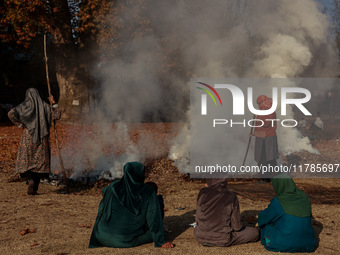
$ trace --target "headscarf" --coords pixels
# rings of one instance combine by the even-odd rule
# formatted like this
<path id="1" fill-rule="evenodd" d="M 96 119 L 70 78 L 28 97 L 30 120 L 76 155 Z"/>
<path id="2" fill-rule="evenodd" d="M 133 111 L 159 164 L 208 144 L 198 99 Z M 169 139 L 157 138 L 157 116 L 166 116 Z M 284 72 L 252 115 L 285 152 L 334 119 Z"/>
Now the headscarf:
<path id="1" fill-rule="evenodd" d="M 276 193 L 278 201 L 279 201 L 285 213 L 295 216 L 300 217 L 307 217 L 311 216 L 311 205 L 310 200 L 306 193 L 297 188 L 297 187 L 293 180 L 289 175 L 285 174 L 281 174 L 273 178 L 272 183 L 274 189 Z"/>
<path id="2" fill-rule="evenodd" d="M 258 97 L 257 100 L 257 104 L 259 105 L 266 100 L 270 98 L 266 97 L 268 96 L 262 95 Z"/>
<path id="3" fill-rule="evenodd" d="M 271 108 L 272 106 L 272 99 L 264 95 L 262 95 L 257 98 L 257 104 L 258 104 L 260 109 L 263 110 L 267 110 Z"/>
<path id="4" fill-rule="evenodd" d="M 143 201 L 140 194 L 144 188 L 144 181 L 145 177 L 144 173 L 145 169 L 144 165 L 138 162 L 127 162 L 124 167 L 124 175 L 120 180 L 113 183 L 103 191 L 103 200 L 105 211 L 106 219 L 109 220 L 110 219 L 112 207 L 111 208 L 112 196 L 116 197 L 121 205 L 135 215 L 139 215 Z"/>
<path id="5" fill-rule="evenodd" d="M 226 187 L 228 182 L 228 178 L 207 178 L 206 180 L 208 187 L 212 187 L 216 188 L 218 187 L 222 188 L 220 187 Z"/>
<path id="6" fill-rule="evenodd" d="M 227 188 L 228 178 L 207 178 L 206 180 L 208 187 L 203 188 L 200 193 L 197 201 L 201 208 L 201 211 L 206 213 L 208 211 L 214 214 L 215 210 L 212 209 L 216 207 L 222 207 L 221 208 L 225 206 L 225 204 L 229 201 L 225 201 L 221 204 L 219 203 L 222 197 L 226 196 L 225 195 L 224 191 L 227 191 Z"/>
<path id="7" fill-rule="evenodd" d="M 24 102 L 15 107 L 18 114 L 19 120 L 24 126 L 28 131 L 32 138 L 34 143 L 38 145 L 41 143 L 41 139 L 48 135 L 49 135 L 49 130 L 51 123 L 51 110 L 49 105 L 42 100 L 40 96 L 38 91 L 34 88 L 29 88 L 26 92 L 25 98 Z"/>

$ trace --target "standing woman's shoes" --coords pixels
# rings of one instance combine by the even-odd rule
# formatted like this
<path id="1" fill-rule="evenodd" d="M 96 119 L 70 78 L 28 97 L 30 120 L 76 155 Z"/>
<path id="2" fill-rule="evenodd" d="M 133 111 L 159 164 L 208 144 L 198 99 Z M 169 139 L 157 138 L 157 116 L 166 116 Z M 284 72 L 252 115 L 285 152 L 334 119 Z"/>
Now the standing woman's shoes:
<path id="1" fill-rule="evenodd" d="M 30 179 L 28 182 L 27 194 L 30 195 L 35 195 L 37 194 L 37 190 L 36 192 L 35 188 L 36 185 L 33 179 Z"/>
<path id="2" fill-rule="evenodd" d="M 38 189 L 40 182 L 40 175 L 36 173 L 33 173 L 33 178 L 32 178 L 34 182 L 33 191 L 37 194 Z"/>

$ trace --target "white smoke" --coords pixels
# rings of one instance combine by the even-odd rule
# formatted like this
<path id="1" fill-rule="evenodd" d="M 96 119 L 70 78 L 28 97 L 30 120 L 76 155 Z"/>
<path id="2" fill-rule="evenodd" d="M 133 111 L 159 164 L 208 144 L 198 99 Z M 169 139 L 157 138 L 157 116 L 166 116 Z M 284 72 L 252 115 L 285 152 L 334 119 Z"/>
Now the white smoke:
<path id="1" fill-rule="evenodd" d="M 172 141 L 172 145 L 169 152 L 169 159 L 170 157 L 173 161 L 174 159 L 175 164 L 180 171 L 181 172 L 187 174 L 185 173 L 190 173 L 189 165 L 190 163 L 189 155 L 190 147 L 190 131 L 188 125 L 188 123 L 185 123 L 180 130 L 179 133 L 174 141 Z"/>
<path id="2" fill-rule="evenodd" d="M 76 180 L 86 177 L 97 179 L 99 175 L 108 179 L 121 178 L 123 167 L 126 162 L 133 161 L 144 161 L 144 152 L 139 150 L 140 143 L 135 144 L 130 140 L 130 136 L 128 132 L 128 128 L 126 124 L 121 122 L 116 123 L 115 127 L 112 127 L 112 123 L 104 122 L 93 126 L 90 132 L 88 128 L 83 128 L 78 132 L 66 135 L 73 136 L 72 140 L 76 143 L 77 148 L 71 145 L 61 150 L 65 169 L 73 171 L 70 178 Z M 52 169 L 56 168 L 59 163 L 57 157 L 52 157 Z"/>
<path id="3" fill-rule="evenodd" d="M 110 20 L 120 21 L 115 34 L 102 49 L 101 56 L 112 52 L 112 59 L 105 64 L 101 63 L 101 73 L 96 74 L 101 82 L 99 109 L 93 117 L 97 124 L 97 132 L 101 133 L 100 138 L 90 139 L 84 135 L 82 150 L 79 154 L 79 160 L 73 159 L 74 175 L 81 174 L 84 158 L 89 158 L 93 168 L 100 172 L 109 169 L 113 177 L 125 162 L 131 160 L 141 161 L 150 156 L 144 149 L 158 146 L 157 141 L 152 135 L 141 136 L 137 143 L 130 142 L 129 123 L 173 121 L 185 121 L 176 138 L 169 142 L 171 146 L 169 157 L 175 160 L 180 172 L 187 172 L 189 160 L 190 129 L 188 116 L 190 77 L 222 78 L 245 77 L 249 78 L 262 77 L 335 77 L 337 65 L 336 54 L 329 33 L 329 18 L 320 11 L 321 7 L 318 2 L 310 0 L 289 1 L 285 0 L 228 0 L 193 0 L 161 1 L 139 0 L 137 1 L 117 1 L 117 5 L 126 5 L 123 12 L 112 11 L 107 21 L 110 26 Z M 221 148 L 221 155 L 225 155 L 225 160 L 243 160 L 247 142 L 249 130 L 232 128 L 225 136 Z M 315 152 L 307 138 L 301 138 L 296 130 L 278 129 L 279 150 L 285 154 L 303 150 Z M 104 156 L 103 148 L 113 144 L 123 144 L 121 156 Z M 147 27 L 144 35 L 136 36 L 126 29 L 127 26 L 136 28 Z M 115 132 L 111 127 L 111 121 L 119 122 Z M 264 90 L 255 95 L 265 94 L 270 97 L 271 90 Z M 196 144 L 197 149 L 211 144 Z M 121 45 L 116 37 L 125 38 Z M 286 118 L 294 118 L 291 110 Z M 249 114 L 245 118 L 252 118 Z"/>
<path id="4" fill-rule="evenodd" d="M 334 50 L 334 43 L 329 36 L 329 18 L 321 12 L 317 2 L 305 0 L 301 1 L 263 1 L 243 1 L 242 15 L 236 15 L 236 22 L 230 30 L 230 34 L 217 41 L 209 35 L 205 37 L 200 34 L 196 43 L 192 44 L 188 51 L 189 59 L 193 59 L 202 64 L 200 68 L 195 68 L 195 74 L 201 77 L 231 77 L 235 76 L 242 77 L 279 77 L 284 78 L 305 77 L 335 77 L 337 72 L 334 67 L 337 67 L 336 54 Z M 225 156 L 225 161 L 240 166 L 246 148 L 247 140 L 247 130 L 231 128 L 231 133 L 226 133 L 220 142 L 225 144 L 222 152 Z M 302 137 L 298 130 L 290 128 L 279 128 L 277 131 L 278 135 L 279 151 L 285 155 L 304 150 L 313 153 L 319 152 L 311 146 L 308 137 Z M 173 147 L 169 156 L 175 160 L 178 160 L 178 141 L 175 141 L 175 147 Z M 271 97 L 271 86 L 264 90 L 257 90 L 253 98 L 263 94 Z M 186 152 L 177 164 L 180 170 L 186 173 L 186 169 L 180 168 L 186 161 L 190 153 Z M 194 149 L 203 146 L 215 146 L 214 142 L 210 143 L 206 140 L 200 145 L 195 144 Z M 188 135 L 188 131 L 185 127 L 178 137 L 180 142 L 184 134 Z M 289 107 L 286 118 L 294 118 L 294 113 Z M 252 157 L 252 149 L 248 155 L 248 164 Z M 212 46 L 207 50 L 209 54 L 205 55 L 206 49 L 203 45 Z M 319 59 L 323 60 L 324 66 L 320 65 Z M 322 88 L 328 90 L 329 85 Z M 290 86 L 297 86 L 293 82 Z M 249 120 L 252 116 L 246 116 Z M 192 123 L 192 127 L 198 124 Z M 228 114 L 227 118 L 233 117 Z M 227 58 L 230 62 L 226 63 Z"/>
<path id="5" fill-rule="evenodd" d="M 336 72 L 329 64 L 336 66 L 335 52 L 331 50 L 326 54 L 326 62 L 327 68 L 319 66 L 318 71 L 310 67 L 318 63 L 318 54 L 319 48 L 324 48 L 328 49 L 329 45 L 333 46 L 331 41 L 327 46 L 327 40 L 329 40 L 329 18 L 321 12 L 317 2 L 313 1 L 298 1 L 294 2 L 280 1 L 276 1 L 276 11 L 265 13 L 261 13 L 257 12 L 257 18 L 251 17 L 249 23 L 255 32 L 261 30 L 260 34 L 263 39 L 263 43 L 260 47 L 259 58 L 255 59 L 254 64 L 249 73 L 267 77 L 287 77 L 285 78 L 300 77 L 306 75 L 314 77 L 327 75 L 335 76 Z M 294 129 L 284 128 L 278 126 L 278 132 L 279 151 L 285 155 L 304 150 L 313 153 L 318 153 L 318 151 L 312 147 L 307 137 L 302 137 L 298 130 Z M 290 106 L 288 109 L 287 118 L 294 118 L 294 114 Z M 312 69 L 316 73 L 308 73 Z M 326 85 L 323 89 L 330 89 Z M 291 85 L 296 87 L 296 84 Z M 265 25 L 265 27 L 259 25 Z"/>
<path id="6" fill-rule="evenodd" d="M 261 54 L 263 57 L 254 61 L 253 72 L 265 77 L 296 77 L 296 75 L 302 72 L 311 62 L 312 54 L 308 46 L 297 41 L 294 37 L 287 35 L 278 34 L 274 36 L 271 36 L 265 44 L 261 48 Z"/>

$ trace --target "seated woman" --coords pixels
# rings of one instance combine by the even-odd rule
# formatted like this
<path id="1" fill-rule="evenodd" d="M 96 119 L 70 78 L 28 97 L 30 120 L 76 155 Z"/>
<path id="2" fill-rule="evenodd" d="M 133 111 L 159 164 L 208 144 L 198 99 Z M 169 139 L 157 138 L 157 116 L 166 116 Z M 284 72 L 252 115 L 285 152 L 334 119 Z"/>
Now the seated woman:
<path id="1" fill-rule="evenodd" d="M 150 187 L 155 191 L 157 198 L 158 202 L 159 202 L 161 213 L 162 219 L 164 219 L 164 210 L 165 208 L 163 196 L 160 194 L 158 194 L 158 185 L 154 182 L 148 182 L 144 184 L 151 186 Z"/>
<path id="2" fill-rule="evenodd" d="M 119 180 L 114 182 L 102 190 L 103 198 L 99 206 L 98 215 L 92 233 L 90 241 L 89 248 L 102 247 L 111 247 L 122 248 L 133 247 L 148 243 L 155 242 L 155 247 L 172 248 L 174 244 L 165 241 L 165 236 L 159 203 L 155 193 L 151 187 L 144 184 L 144 165 L 138 162 L 131 162 L 124 165 L 124 176 Z"/>
<path id="3" fill-rule="evenodd" d="M 258 224 L 261 229 L 261 242 L 267 250 L 285 252 L 313 252 L 315 249 L 315 245 L 316 241 L 314 235 L 314 231 L 311 222 L 311 206 L 309 198 L 304 192 L 297 188 L 293 180 L 286 174 L 281 174 L 272 179 L 272 184 L 277 196 L 273 199 L 267 208 L 259 213 L 258 218 Z"/>
<path id="4" fill-rule="evenodd" d="M 206 246 L 228 246 L 245 243 L 258 241 L 259 237 L 259 232 L 257 228 L 251 227 L 243 227 L 241 221 L 239 203 L 236 195 L 227 189 L 227 185 L 228 179 L 217 178 L 219 179 L 207 179 L 207 187 L 202 188 L 199 193 L 197 201 L 196 214 L 196 219 L 197 225 L 194 230 L 197 241 Z"/>

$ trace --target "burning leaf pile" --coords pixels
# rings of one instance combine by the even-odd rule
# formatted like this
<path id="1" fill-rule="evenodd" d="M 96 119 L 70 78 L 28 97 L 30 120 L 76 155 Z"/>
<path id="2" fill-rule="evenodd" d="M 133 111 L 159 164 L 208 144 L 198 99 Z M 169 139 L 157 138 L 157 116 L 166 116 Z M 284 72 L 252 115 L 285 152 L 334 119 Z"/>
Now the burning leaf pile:
<path id="1" fill-rule="evenodd" d="M 83 147 L 83 140 L 89 137 L 91 142 L 90 147 L 96 147 L 102 137 L 93 125 L 81 126 L 83 125 L 72 125 L 59 122 L 58 128 L 61 150 L 70 154 L 63 159 L 72 159 L 82 153 L 82 168 L 77 177 L 69 180 L 70 188 L 74 191 L 92 191 L 97 192 L 114 181 L 118 177 L 113 176 L 108 165 L 102 164 L 102 167 L 94 171 L 94 165 L 100 163 L 108 158 L 112 158 L 113 164 L 117 164 L 117 160 L 121 160 L 120 169 L 128 161 L 132 161 L 137 160 L 133 157 L 129 158 L 127 154 L 127 148 L 123 145 L 127 143 L 131 146 L 135 146 L 135 153 L 144 155 L 138 159 L 146 165 L 146 181 L 151 180 L 160 184 L 165 184 L 175 180 L 179 182 L 188 181 L 193 181 L 190 176 L 180 173 L 174 161 L 168 158 L 169 149 L 171 145 L 170 142 L 176 135 L 178 125 L 175 123 L 151 123 L 131 124 L 127 130 L 128 138 L 114 137 L 100 148 L 101 156 L 91 159 L 92 154 L 85 152 L 86 148 Z M 338 163 L 339 148 L 338 144 L 339 142 L 338 125 L 334 124 L 328 126 L 328 130 L 324 131 L 326 139 L 317 139 L 313 141 L 313 147 L 320 151 L 319 155 L 306 152 L 295 153 L 287 156 L 282 156 L 283 162 L 287 164 L 322 163 Z M 16 174 L 14 177 L 15 162 L 16 154 L 22 130 L 14 126 L 6 125 L 1 127 L 2 132 L 2 136 L 0 140 L 0 171 L 9 174 L 14 181 L 20 180 Z M 61 172 L 58 162 L 56 162 L 51 169 L 54 173 L 51 183 L 57 185 L 63 184 Z M 56 155 L 55 142 L 52 138 L 51 143 L 52 157 Z M 68 175 L 70 177 L 74 176 L 74 169 L 71 164 L 67 169 Z M 112 125 L 113 132 L 117 129 L 117 125 Z M 53 137 L 53 130 L 50 136 Z"/>

